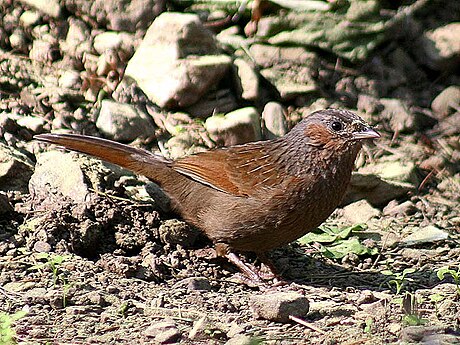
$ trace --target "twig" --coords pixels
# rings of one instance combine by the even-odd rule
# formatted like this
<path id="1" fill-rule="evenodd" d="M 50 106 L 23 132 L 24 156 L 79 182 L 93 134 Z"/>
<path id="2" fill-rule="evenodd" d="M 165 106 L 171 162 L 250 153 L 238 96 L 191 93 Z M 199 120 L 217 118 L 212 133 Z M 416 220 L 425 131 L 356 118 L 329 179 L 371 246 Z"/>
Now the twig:
<path id="1" fill-rule="evenodd" d="M 313 330 L 321 334 L 326 334 L 326 332 L 310 323 L 304 320 L 291 315 L 289 315 L 289 319 L 290 319 L 296 322 Z"/>

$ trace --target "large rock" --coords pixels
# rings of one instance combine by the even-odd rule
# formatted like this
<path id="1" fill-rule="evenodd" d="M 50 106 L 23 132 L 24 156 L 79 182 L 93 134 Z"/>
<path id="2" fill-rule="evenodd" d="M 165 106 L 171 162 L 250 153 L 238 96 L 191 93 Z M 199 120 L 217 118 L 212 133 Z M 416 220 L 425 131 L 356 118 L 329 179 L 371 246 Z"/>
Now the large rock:
<path id="1" fill-rule="evenodd" d="M 421 39 L 421 43 L 420 45 L 422 51 L 420 55 L 420 62 L 423 63 L 436 70 L 451 70 L 457 68 L 460 62 L 460 22 L 456 22 L 425 32 Z"/>
<path id="2" fill-rule="evenodd" d="M 125 75 L 134 79 L 150 99 L 161 107 L 173 108 L 190 106 L 198 101 L 209 89 L 213 85 L 219 82 L 231 65 L 232 60 L 229 56 L 220 54 L 213 34 L 201 24 L 198 16 L 191 14 L 169 13 L 163 13 L 151 25 L 136 52 L 127 65 Z"/>
<path id="3" fill-rule="evenodd" d="M 241 144 L 249 142 L 261 140 L 261 130 L 259 116 L 256 109 L 251 107 L 236 110 L 223 116 L 221 115 L 216 115 L 208 118 L 205 123 L 205 129 L 209 132 L 211 139 L 220 145 L 227 146 Z"/>
<path id="4" fill-rule="evenodd" d="M 286 111 L 283 106 L 279 103 L 275 102 L 268 102 L 264 107 L 262 114 L 263 126 L 264 131 L 264 135 L 266 139 L 273 139 L 284 136 L 288 131 L 286 119 Z"/>
<path id="5" fill-rule="evenodd" d="M 460 86 L 450 86 L 442 91 L 432 102 L 431 107 L 434 113 L 439 120 L 445 118 L 459 108 L 460 104 Z"/>
<path id="6" fill-rule="evenodd" d="M 33 172 L 33 163 L 28 157 L 17 150 L 13 148 L 0 143 L 0 191 L 19 191 L 24 193 L 28 193 L 28 186 L 29 180 Z"/>
<path id="7" fill-rule="evenodd" d="M 270 293 L 259 295 L 254 295 L 251 299 L 250 304 L 254 317 L 271 321 L 284 322 L 290 322 L 289 316 L 305 317 L 309 310 L 309 303 L 306 297 L 295 292 L 278 292 L 276 293 Z"/>
<path id="8" fill-rule="evenodd" d="M 405 182 L 400 182 L 388 179 L 383 179 L 377 175 L 372 173 L 365 173 L 355 172 L 352 176 L 350 186 L 343 201 L 343 204 L 347 204 L 362 199 L 366 199 L 371 205 L 378 206 L 386 205 L 390 201 L 402 197 L 415 188 L 413 184 Z"/>
<path id="9" fill-rule="evenodd" d="M 50 151 L 42 154 L 38 157 L 35 171 L 30 180 L 29 187 L 30 192 L 33 198 L 37 200 L 46 200 L 51 203 L 61 201 L 63 197 L 76 203 L 80 203 L 84 202 L 89 192 L 85 180 L 83 172 L 77 161 L 72 158 L 72 155 L 57 151 Z"/>
<path id="10" fill-rule="evenodd" d="M 132 141 L 139 137 L 148 137 L 154 134 L 155 129 L 153 125 L 153 121 L 148 115 L 137 108 L 129 104 L 123 104 L 108 100 L 103 100 L 101 106 L 96 124 L 98 129 L 107 136 L 114 140 L 121 141 Z"/>

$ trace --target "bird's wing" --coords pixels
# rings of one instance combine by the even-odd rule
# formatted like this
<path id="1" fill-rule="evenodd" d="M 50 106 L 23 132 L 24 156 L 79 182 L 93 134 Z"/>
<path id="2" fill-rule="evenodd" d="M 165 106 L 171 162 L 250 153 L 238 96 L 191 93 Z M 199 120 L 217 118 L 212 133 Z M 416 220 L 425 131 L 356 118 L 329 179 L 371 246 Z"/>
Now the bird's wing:
<path id="1" fill-rule="evenodd" d="M 223 149 L 219 149 L 190 156 L 177 160 L 171 164 L 171 167 L 178 172 L 206 185 L 223 192 L 238 196 L 252 196 L 268 189 L 279 183 L 279 169 L 278 158 L 270 153 L 270 144 L 267 142 L 259 142 Z"/>

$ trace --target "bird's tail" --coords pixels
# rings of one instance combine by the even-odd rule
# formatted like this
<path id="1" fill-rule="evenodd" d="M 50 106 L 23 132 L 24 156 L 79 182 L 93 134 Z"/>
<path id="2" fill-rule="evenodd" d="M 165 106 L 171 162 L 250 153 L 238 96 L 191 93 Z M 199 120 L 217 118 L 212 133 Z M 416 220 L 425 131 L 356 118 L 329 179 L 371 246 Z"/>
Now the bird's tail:
<path id="1" fill-rule="evenodd" d="M 170 161 L 162 156 L 143 150 L 109 140 L 95 137 L 73 134 L 41 134 L 34 136 L 34 139 L 53 144 L 58 145 L 70 150 L 94 156 L 110 163 L 113 163 L 130 170 L 136 173 L 141 174 L 161 184 L 161 177 L 165 175 L 165 170 L 172 170 L 169 166 Z"/>

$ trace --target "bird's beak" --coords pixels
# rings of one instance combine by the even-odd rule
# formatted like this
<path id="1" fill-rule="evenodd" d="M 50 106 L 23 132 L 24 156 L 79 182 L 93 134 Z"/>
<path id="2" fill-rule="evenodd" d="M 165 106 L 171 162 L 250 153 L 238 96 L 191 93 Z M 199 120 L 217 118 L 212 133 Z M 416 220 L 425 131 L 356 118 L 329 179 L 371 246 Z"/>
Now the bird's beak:
<path id="1" fill-rule="evenodd" d="M 352 136 L 354 140 L 370 139 L 379 138 L 380 136 L 380 134 L 371 128 L 369 127 L 364 130 L 359 132 L 354 132 Z"/>

